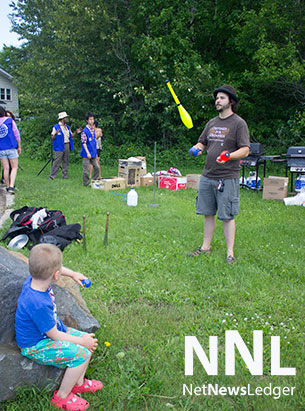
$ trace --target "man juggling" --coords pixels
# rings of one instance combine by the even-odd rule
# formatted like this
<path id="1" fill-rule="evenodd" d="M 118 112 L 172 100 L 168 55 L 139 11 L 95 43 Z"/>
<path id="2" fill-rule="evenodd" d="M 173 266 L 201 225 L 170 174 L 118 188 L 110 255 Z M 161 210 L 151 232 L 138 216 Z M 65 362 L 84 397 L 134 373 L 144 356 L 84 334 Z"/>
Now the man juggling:
<path id="1" fill-rule="evenodd" d="M 234 216 L 238 214 L 239 208 L 239 193 L 240 159 L 248 156 L 250 144 L 248 127 L 246 122 L 240 117 L 236 113 L 239 100 L 234 89 L 231 85 L 224 85 L 214 91 L 215 105 L 218 115 L 207 123 L 194 149 L 200 150 L 199 155 L 205 150 L 207 151 L 206 163 L 200 180 L 195 214 L 204 215 L 204 233 L 202 245 L 196 250 L 188 255 L 192 257 L 211 252 L 211 243 L 216 224 L 216 215 L 223 223 L 223 228 L 227 249 L 227 263 L 231 264 L 235 262 L 234 254 L 235 224 Z"/>

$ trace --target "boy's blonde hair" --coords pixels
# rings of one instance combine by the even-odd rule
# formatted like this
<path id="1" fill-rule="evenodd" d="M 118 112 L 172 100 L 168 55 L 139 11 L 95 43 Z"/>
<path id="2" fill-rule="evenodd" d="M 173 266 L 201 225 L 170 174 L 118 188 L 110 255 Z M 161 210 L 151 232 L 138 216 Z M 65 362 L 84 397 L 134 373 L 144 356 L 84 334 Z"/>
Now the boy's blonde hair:
<path id="1" fill-rule="evenodd" d="M 38 244 L 32 248 L 29 257 L 29 269 L 30 273 L 34 279 L 42 280 L 46 280 L 52 276 L 56 271 L 61 269 L 62 265 L 62 253 L 59 248 L 54 245 L 50 244 Z"/>

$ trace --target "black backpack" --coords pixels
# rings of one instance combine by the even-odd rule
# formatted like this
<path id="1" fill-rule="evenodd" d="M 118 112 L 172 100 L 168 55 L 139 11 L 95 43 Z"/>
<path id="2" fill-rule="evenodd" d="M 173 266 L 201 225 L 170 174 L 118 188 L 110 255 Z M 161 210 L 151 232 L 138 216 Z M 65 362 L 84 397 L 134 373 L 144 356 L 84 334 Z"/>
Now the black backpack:
<path id="1" fill-rule="evenodd" d="M 48 233 L 50 231 L 63 225 L 66 225 L 66 220 L 64 215 L 61 211 L 57 210 L 47 210 L 46 208 L 47 215 L 44 219 L 38 226 L 38 228 L 33 230 L 28 234 L 30 239 L 33 243 L 33 245 L 37 244 L 39 242 L 40 238 L 44 233 Z"/>
<path id="2" fill-rule="evenodd" d="M 42 207 L 31 207 L 25 206 L 10 213 L 10 217 L 13 221 L 9 229 L 5 234 L 1 240 L 2 242 L 7 238 L 13 238 L 20 234 L 29 234 L 32 230 L 31 219 L 34 214 L 38 211 L 42 209 Z"/>
<path id="3" fill-rule="evenodd" d="M 10 215 L 10 217 L 13 221 L 9 229 L 5 234 L 1 240 L 2 241 L 9 237 L 12 238 L 20 234 L 27 234 L 32 242 L 35 244 L 39 241 L 41 235 L 49 231 L 66 224 L 66 220 L 64 215 L 61 211 L 57 210 L 46 210 L 47 215 L 37 229 L 33 229 L 31 220 L 33 215 L 45 207 L 31 207 L 25 206 L 21 208 L 13 211 Z"/>
<path id="4" fill-rule="evenodd" d="M 34 214 L 42 209 L 44 207 L 31 207 L 25 206 L 21 208 L 13 211 L 12 213 L 11 211 L 10 217 L 15 225 L 22 226 L 20 225 L 26 226 L 31 224 L 31 219 Z"/>

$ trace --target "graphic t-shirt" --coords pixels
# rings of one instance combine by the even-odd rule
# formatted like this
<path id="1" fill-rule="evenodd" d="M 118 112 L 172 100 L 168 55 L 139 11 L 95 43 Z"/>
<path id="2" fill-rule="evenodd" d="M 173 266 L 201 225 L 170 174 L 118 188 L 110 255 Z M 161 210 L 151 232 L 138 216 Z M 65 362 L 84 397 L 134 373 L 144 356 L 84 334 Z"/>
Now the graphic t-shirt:
<path id="1" fill-rule="evenodd" d="M 25 281 L 20 295 L 18 300 L 15 320 L 16 340 L 19 347 L 22 348 L 31 347 L 35 345 L 41 340 L 48 337 L 45 333 L 51 330 L 56 324 L 59 331 L 66 332 L 67 328 L 58 317 L 56 307 L 54 294 L 50 285 L 46 292 L 35 290 L 31 287 L 32 276 L 29 276 Z"/>
<path id="2" fill-rule="evenodd" d="M 240 160 L 230 160 L 224 164 L 217 164 L 216 159 L 222 151 L 227 150 L 231 152 L 235 151 L 242 147 L 246 146 L 250 147 L 250 143 L 248 127 L 245 121 L 235 113 L 224 119 L 222 119 L 218 116 L 210 120 L 207 124 L 199 138 L 198 142 L 202 143 L 206 147 L 207 153 L 205 167 L 202 174 L 207 177 L 216 179 L 223 178 L 239 178 L 240 174 Z"/>

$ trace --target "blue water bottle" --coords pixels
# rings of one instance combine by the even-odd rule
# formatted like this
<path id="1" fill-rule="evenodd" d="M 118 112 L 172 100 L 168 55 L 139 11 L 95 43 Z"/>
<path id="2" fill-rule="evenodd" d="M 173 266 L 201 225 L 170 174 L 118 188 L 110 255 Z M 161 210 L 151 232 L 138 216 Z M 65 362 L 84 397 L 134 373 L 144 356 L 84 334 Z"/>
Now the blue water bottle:
<path id="1" fill-rule="evenodd" d="M 84 286 L 88 288 L 89 286 L 90 288 L 91 282 L 89 279 L 86 279 L 81 281 Z"/>

